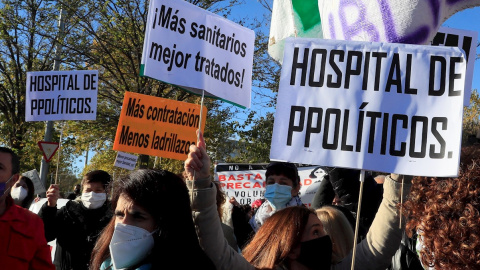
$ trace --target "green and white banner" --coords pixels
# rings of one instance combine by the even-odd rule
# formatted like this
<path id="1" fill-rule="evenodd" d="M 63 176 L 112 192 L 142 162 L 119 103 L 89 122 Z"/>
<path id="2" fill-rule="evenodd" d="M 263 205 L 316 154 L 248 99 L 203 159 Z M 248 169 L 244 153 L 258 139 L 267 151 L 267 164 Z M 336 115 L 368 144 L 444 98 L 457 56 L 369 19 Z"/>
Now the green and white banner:
<path id="1" fill-rule="evenodd" d="M 269 40 L 268 51 L 271 57 L 280 62 L 282 62 L 284 45 L 284 39 L 288 37 L 323 38 L 320 15 L 317 0 L 294 0 L 290 1 L 280 0 L 275 0 L 273 4 L 271 26 Z"/>

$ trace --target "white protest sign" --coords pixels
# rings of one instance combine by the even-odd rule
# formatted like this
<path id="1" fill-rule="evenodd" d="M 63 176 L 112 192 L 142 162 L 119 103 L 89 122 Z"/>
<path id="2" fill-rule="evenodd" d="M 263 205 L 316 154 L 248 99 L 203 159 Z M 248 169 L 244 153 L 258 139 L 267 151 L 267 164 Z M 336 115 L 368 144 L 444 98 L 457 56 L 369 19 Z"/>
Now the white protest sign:
<path id="1" fill-rule="evenodd" d="M 94 70 L 77 70 L 73 71 L 49 71 L 27 72 L 25 115 L 26 121 L 44 121 L 67 120 L 96 120 L 96 115 L 98 84 L 98 71 Z"/>
<path id="2" fill-rule="evenodd" d="M 476 56 L 476 50 L 478 42 L 478 32 L 475 31 L 465 30 L 445 27 L 441 27 L 433 39 L 431 43 L 434 46 L 444 46 L 457 47 L 461 48 L 465 52 L 465 56 L 467 63 L 465 79 L 464 107 L 470 105 L 470 98 L 471 94 L 475 60 Z"/>
<path id="3" fill-rule="evenodd" d="M 287 39 L 285 46 L 285 54 L 280 82 L 270 156 L 271 159 L 298 163 L 351 168 L 424 176 L 456 176 L 458 171 L 462 125 L 463 94 L 466 62 L 459 48 L 430 46 L 313 39 Z"/>
<path id="4" fill-rule="evenodd" d="M 22 176 L 25 176 L 31 179 L 34 185 L 34 194 L 38 194 L 46 192 L 46 190 L 40 179 L 40 178 L 36 169 L 33 169 L 22 174 Z"/>
<path id="5" fill-rule="evenodd" d="M 229 198 L 234 197 L 241 204 L 252 204 L 255 200 L 264 198 L 266 184 L 265 179 L 266 166 L 269 164 L 230 164 L 218 164 L 215 168 L 216 172 L 215 177 L 215 181 L 218 181 Z M 326 174 L 322 169 L 316 166 L 297 167 L 299 175 L 301 187 L 300 190 L 300 197 L 303 203 L 310 206 L 314 196 L 319 187 L 324 175 Z"/>
<path id="6" fill-rule="evenodd" d="M 117 156 L 115 161 L 114 166 L 130 170 L 134 170 L 135 168 L 138 157 L 138 156 L 122 152 L 118 151 L 120 152 L 117 152 Z"/>
<path id="7" fill-rule="evenodd" d="M 245 28 L 222 17 L 202 9 L 185 1 L 169 0 L 152 0 L 150 3 L 143 50 L 140 75 L 173 84 L 193 93 L 200 94 L 205 90 L 205 95 L 219 98 L 243 107 L 250 107 L 252 70 L 255 34 L 252 30 Z"/>

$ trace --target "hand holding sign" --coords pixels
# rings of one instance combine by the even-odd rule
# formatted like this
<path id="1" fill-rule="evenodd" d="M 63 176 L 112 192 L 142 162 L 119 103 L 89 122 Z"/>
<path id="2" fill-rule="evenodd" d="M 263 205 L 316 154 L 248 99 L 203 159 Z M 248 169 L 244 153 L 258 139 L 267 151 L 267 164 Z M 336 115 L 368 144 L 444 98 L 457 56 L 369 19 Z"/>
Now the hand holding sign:
<path id="1" fill-rule="evenodd" d="M 55 207 L 60 196 L 59 193 L 59 186 L 56 184 L 52 184 L 49 188 L 46 193 L 47 199 L 47 206 L 51 207 Z"/>
<path id="2" fill-rule="evenodd" d="M 189 180 L 194 180 L 194 178 L 199 179 L 204 179 L 210 177 L 210 163 L 211 165 L 210 158 L 206 151 L 206 145 L 201 131 L 197 130 L 197 134 L 199 137 L 197 145 L 191 145 L 187 160 L 185 162 L 185 170 L 187 174 Z"/>

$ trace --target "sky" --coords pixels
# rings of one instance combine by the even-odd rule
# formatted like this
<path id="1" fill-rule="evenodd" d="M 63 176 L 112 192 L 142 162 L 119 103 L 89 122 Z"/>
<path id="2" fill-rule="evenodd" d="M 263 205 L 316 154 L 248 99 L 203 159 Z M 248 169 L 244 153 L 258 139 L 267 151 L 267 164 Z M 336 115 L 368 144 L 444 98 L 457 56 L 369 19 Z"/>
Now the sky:
<path id="1" fill-rule="evenodd" d="M 476 7 L 474 8 L 468 9 L 457 13 L 447 20 L 442 26 L 460 29 L 476 31 L 480 34 L 480 7 Z M 475 61 L 474 76 L 472 84 L 472 89 L 480 90 L 480 59 Z M 480 48 L 477 46 L 477 54 L 480 54 Z"/>
<path id="2" fill-rule="evenodd" d="M 480 7 L 476 7 L 470 9 L 464 10 L 455 14 L 444 22 L 442 26 L 460 29 L 477 31 L 480 37 Z M 232 19 L 237 20 L 241 19 L 245 21 L 246 18 L 252 19 L 255 18 L 262 18 L 264 9 L 256 0 L 246 0 L 246 3 L 239 7 L 234 11 Z M 480 89 L 480 59 L 475 61 L 474 76 L 472 85 L 472 89 Z M 85 152 L 84 155 L 78 158 L 74 165 L 79 169 L 75 172 L 79 173 L 83 170 L 85 162 Z M 251 110 L 261 111 L 266 109 L 252 107 Z M 90 152 L 88 156 L 89 160 L 93 157 L 94 153 Z M 480 48 L 477 46 L 477 54 L 480 54 Z M 256 97 L 252 95 L 252 100 Z M 268 28 L 265 32 L 269 32 Z M 478 40 L 475 44 L 478 44 Z"/>

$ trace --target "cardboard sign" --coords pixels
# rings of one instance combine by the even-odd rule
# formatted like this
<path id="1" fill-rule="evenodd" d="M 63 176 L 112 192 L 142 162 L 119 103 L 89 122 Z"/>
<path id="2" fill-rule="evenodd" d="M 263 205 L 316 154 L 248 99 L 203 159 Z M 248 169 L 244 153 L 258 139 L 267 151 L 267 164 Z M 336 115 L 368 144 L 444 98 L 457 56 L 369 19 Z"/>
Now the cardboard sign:
<path id="1" fill-rule="evenodd" d="M 462 49 L 465 53 L 465 58 L 467 62 L 467 66 L 465 78 L 465 87 L 464 102 L 464 106 L 469 106 L 470 102 L 470 98 L 472 89 L 472 84 L 474 71 L 474 67 L 476 55 L 476 50 L 478 42 L 478 32 L 445 27 L 441 27 L 433 39 L 431 43 L 434 46 L 444 46 L 457 47 Z"/>
<path id="2" fill-rule="evenodd" d="M 115 161 L 114 166 L 130 170 L 134 170 L 135 168 L 138 157 L 138 156 L 122 152 L 118 151 L 120 152 L 117 152 L 117 156 Z"/>
<path id="3" fill-rule="evenodd" d="M 96 120 L 96 115 L 98 84 L 98 71 L 94 70 L 77 70 L 73 71 L 49 71 L 27 72 L 25 115 L 26 121 L 44 121 L 67 120 Z"/>
<path id="4" fill-rule="evenodd" d="M 43 184 L 40 179 L 40 178 L 36 169 L 33 169 L 22 174 L 22 176 L 25 176 L 31 179 L 34 185 L 34 194 L 38 194 L 46 192 L 46 190 Z"/>
<path id="5" fill-rule="evenodd" d="M 308 39 L 287 39 L 285 47 L 285 53 L 279 89 L 270 157 L 273 160 L 287 161 L 297 163 L 370 170 L 422 176 L 456 176 L 458 172 L 462 125 L 463 101 L 466 62 L 460 48 L 413 45 Z"/>
<path id="6" fill-rule="evenodd" d="M 141 67 L 140 75 L 176 85 L 196 94 L 202 94 L 202 90 L 206 91 L 205 96 L 216 97 L 243 107 L 250 107 L 252 70 L 255 34 L 252 30 L 245 28 L 222 17 L 202 9 L 185 1 L 167 0 L 150 0 Z"/>
<path id="7" fill-rule="evenodd" d="M 264 198 L 266 184 L 265 179 L 266 166 L 269 164 L 218 164 L 215 168 L 215 180 L 219 182 L 224 191 L 229 198 L 234 197 L 241 204 L 252 204 L 255 200 Z M 297 167 L 300 178 L 300 182 L 301 186 L 300 191 L 300 197 L 303 203 L 309 207 L 315 194 L 319 187 L 324 175 L 326 174 L 323 169 L 317 166 L 306 166 L 304 167 Z"/>
<path id="8" fill-rule="evenodd" d="M 189 150 L 189 145 L 197 143 L 196 131 L 199 127 L 200 115 L 200 106 L 193 104 L 135 93 L 126 92 L 118 125 L 113 150 L 157 156 L 182 160 L 186 160 Z M 203 131 L 204 129 L 207 110 L 204 106 L 201 126 Z"/>

